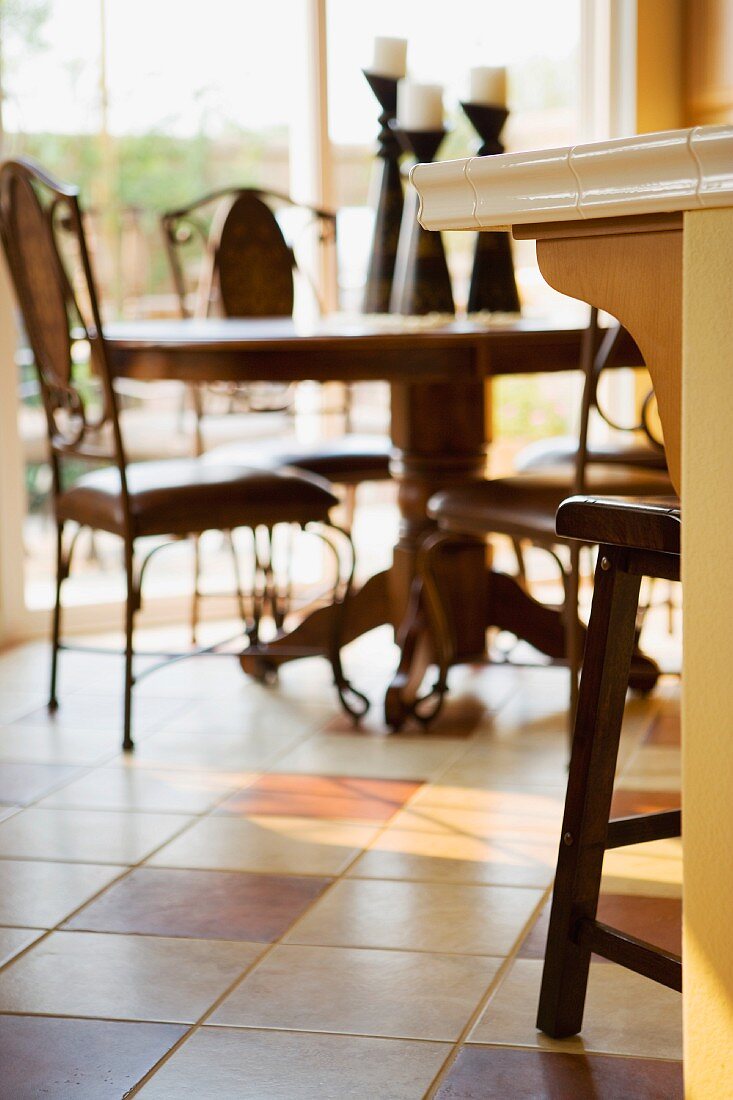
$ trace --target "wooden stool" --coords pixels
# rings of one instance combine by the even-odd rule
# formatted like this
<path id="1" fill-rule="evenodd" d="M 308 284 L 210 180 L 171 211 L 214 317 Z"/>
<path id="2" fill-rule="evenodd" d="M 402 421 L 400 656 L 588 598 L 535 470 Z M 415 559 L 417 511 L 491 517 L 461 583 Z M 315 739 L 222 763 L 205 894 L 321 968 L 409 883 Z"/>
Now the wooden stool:
<path id="1" fill-rule="evenodd" d="M 591 956 L 594 952 L 664 985 L 681 991 L 681 958 L 596 920 L 604 853 L 608 849 L 681 835 L 681 813 L 677 810 L 609 820 L 620 735 L 634 641 L 641 580 L 643 576 L 680 580 L 680 507 L 677 498 L 610 498 L 571 497 L 559 507 L 556 520 L 557 535 L 600 545 L 580 684 L 570 768 L 536 1027 L 554 1038 L 568 1037 L 581 1031 Z"/>

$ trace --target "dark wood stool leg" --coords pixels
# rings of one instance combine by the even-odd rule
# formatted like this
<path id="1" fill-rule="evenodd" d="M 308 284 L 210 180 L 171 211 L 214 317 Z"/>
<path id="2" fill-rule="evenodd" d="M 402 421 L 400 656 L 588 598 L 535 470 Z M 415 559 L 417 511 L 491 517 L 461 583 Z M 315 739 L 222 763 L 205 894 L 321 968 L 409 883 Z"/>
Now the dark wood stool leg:
<path id="1" fill-rule="evenodd" d="M 595 919 L 596 914 L 622 720 L 634 640 L 641 576 L 627 573 L 629 551 L 602 547 L 599 552 L 591 615 L 587 633 L 565 807 L 537 1021 L 538 1028 L 556 1039 L 576 1034 L 581 1030 L 591 952 L 589 947 L 578 944 L 573 934 L 579 919 Z"/>

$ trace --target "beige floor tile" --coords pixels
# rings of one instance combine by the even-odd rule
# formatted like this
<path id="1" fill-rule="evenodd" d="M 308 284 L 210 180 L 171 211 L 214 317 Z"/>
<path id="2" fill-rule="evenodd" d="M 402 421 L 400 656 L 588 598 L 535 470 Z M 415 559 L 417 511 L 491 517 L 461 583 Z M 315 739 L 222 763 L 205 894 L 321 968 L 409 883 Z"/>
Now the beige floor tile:
<path id="1" fill-rule="evenodd" d="M 433 777 L 450 761 L 462 752 L 464 747 L 462 742 L 449 739 L 440 739 L 428 736 L 413 738 L 389 736 L 365 736 L 342 734 L 317 734 L 281 758 L 270 770 L 280 772 L 352 776 L 392 779 L 422 780 Z"/>
<path id="2" fill-rule="evenodd" d="M 637 894 L 648 896 L 682 897 L 682 839 L 670 839 L 606 851 L 603 867 L 602 891 L 610 893 Z"/>
<path id="3" fill-rule="evenodd" d="M 21 951 L 40 937 L 43 933 L 42 929 L 20 928 L 10 928 L 0 927 L 0 967 L 5 965 Z"/>
<path id="4" fill-rule="evenodd" d="M 98 695 L 89 693 L 89 683 L 83 692 L 64 691 L 62 668 L 59 695 L 59 709 L 51 714 L 46 707 L 47 696 L 45 692 L 35 709 L 16 719 L 18 724 L 59 730 L 70 729 L 98 730 L 102 728 L 117 731 L 121 742 L 122 738 L 122 698 L 119 692 Z M 133 706 L 133 735 L 138 737 L 161 728 L 164 723 L 170 723 L 174 716 L 184 714 L 190 704 L 187 699 L 135 698 Z"/>
<path id="5" fill-rule="evenodd" d="M 26 691 L 6 689 L 0 693 L 0 723 L 9 723 L 15 721 L 24 716 L 43 704 L 47 697 L 45 691 L 30 690 Z"/>
<path id="6" fill-rule="evenodd" d="M 22 761 L 38 763 L 93 765 L 105 762 L 120 753 L 120 731 L 109 727 L 95 730 L 61 729 L 45 726 L 6 725 L 0 729 L 0 761 Z"/>
<path id="7" fill-rule="evenodd" d="M 176 715 L 162 727 L 160 731 L 174 730 L 180 733 L 196 733 L 207 736 L 225 735 L 229 734 L 243 736 L 256 734 L 261 737 L 287 735 L 291 742 L 313 732 L 329 718 L 330 707 L 313 705 L 306 707 L 296 702 L 281 698 L 277 693 L 253 684 L 245 685 L 245 690 L 230 694 L 226 706 L 222 706 L 220 696 L 213 694 L 194 702 L 181 714 Z"/>
<path id="8" fill-rule="evenodd" d="M 285 939 L 292 943 L 337 946 L 351 946 L 501 956 L 509 953 L 542 897 L 542 891 L 533 889 L 436 883 L 409 883 L 393 881 L 345 880 L 337 883 L 295 926 Z"/>
<path id="9" fill-rule="evenodd" d="M 517 815 L 534 822 L 554 824 L 561 821 L 564 803 L 564 792 L 553 786 L 544 789 L 540 787 L 523 788 L 520 784 L 514 787 L 502 787 L 494 790 L 466 785 L 451 785 L 440 778 L 434 782 L 425 784 L 415 794 L 406 808 L 412 810 L 425 807 L 476 811 L 484 815 L 492 815 L 496 818 L 506 814 Z"/>
<path id="10" fill-rule="evenodd" d="M 457 1039 L 500 966 L 500 960 L 465 956 L 321 947 L 283 946 L 276 948 L 223 1003 L 211 1019 L 212 1024 L 440 1040 Z"/>
<path id="11" fill-rule="evenodd" d="M 681 1013 L 682 1003 L 678 993 L 614 964 L 592 962 L 582 1035 L 563 1040 L 553 1040 L 536 1030 L 535 1023 L 543 962 L 539 960 L 519 959 L 515 963 L 486 1008 L 470 1036 L 470 1042 L 537 1047 L 545 1049 L 614 1053 L 642 1057 L 677 1059 L 682 1057 Z"/>
<path id="12" fill-rule="evenodd" d="M 0 855 L 18 858 L 123 864 L 137 863 L 194 819 L 174 814 L 163 814 L 29 808 L 0 823 Z"/>
<path id="13" fill-rule="evenodd" d="M 193 1023 L 255 959 L 263 948 L 262 944 L 71 932 L 55 932 L 0 975 L 0 1011 Z"/>
<path id="14" fill-rule="evenodd" d="M 161 850 L 150 862 L 157 866 L 179 867 L 274 873 L 337 875 L 377 835 L 377 827 L 322 819 L 267 816 L 231 819 L 223 816 L 200 820 L 182 836 Z"/>
<path id="15" fill-rule="evenodd" d="M 680 789 L 681 783 L 681 751 L 679 747 L 667 746 L 645 745 L 632 755 L 627 765 L 623 770 L 618 785 L 625 789 L 670 790 Z"/>
<path id="16" fill-rule="evenodd" d="M 213 1028 L 205 1027 L 187 1041 L 138 1093 L 145 1100 L 252 1100 L 390 1100 L 421 1100 L 451 1049 L 448 1044 L 346 1036 Z"/>
<path id="17" fill-rule="evenodd" d="M 469 839 L 500 839 L 507 836 L 558 842 L 561 822 L 561 812 L 556 811 L 551 815 L 542 816 L 521 812 L 521 800 L 517 800 L 516 810 L 512 810 L 509 802 L 503 807 L 499 805 L 493 809 L 465 808 L 454 806 L 439 806 L 414 803 L 407 809 L 396 814 L 389 825 L 410 832 L 420 831 L 441 834 L 449 833 Z"/>
<path id="18" fill-rule="evenodd" d="M 241 733 L 219 733 L 211 735 L 201 731 L 187 732 L 173 726 L 144 740 L 136 745 L 134 756 L 130 758 L 121 754 L 111 763 L 115 766 L 153 768 L 168 770 L 202 770 L 240 773 L 267 768 L 300 739 L 300 734 L 293 735 L 287 727 L 278 731 Z"/>
<path id="19" fill-rule="evenodd" d="M 449 830 L 442 832 L 411 830 L 390 826 L 376 838 L 370 847 L 347 872 L 348 878 L 357 878 L 515 886 L 546 887 L 554 876 L 557 853 L 557 843 L 509 836 L 488 839 L 466 837 Z"/>
<path id="20" fill-rule="evenodd" d="M 234 789 L 231 775 L 227 778 L 222 772 L 192 771 L 170 771 L 136 768 L 109 767 L 97 769 L 37 803 L 41 807 L 53 807 L 171 812 L 196 814 L 207 811 Z"/>
<path id="21" fill-rule="evenodd" d="M 0 860 L 0 924 L 17 925 L 31 925 L 44 928 L 52 928 L 124 872 L 125 868 L 76 863 L 55 863 L 29 860 Z"/>
<path id="22" fill-rule="evenodd" d="M 525 738 L 519 741 L 480 743 L 470 746 L 461 757 L 440 775 L 440 783 L 448 786 L 496 789 L 508 787 L 512 789 L 557 788 L 564 793 L 567 783 L 569 755 L 566 741 L 558 737 L 556 744 L 544 745 L 540 739 Z"/>

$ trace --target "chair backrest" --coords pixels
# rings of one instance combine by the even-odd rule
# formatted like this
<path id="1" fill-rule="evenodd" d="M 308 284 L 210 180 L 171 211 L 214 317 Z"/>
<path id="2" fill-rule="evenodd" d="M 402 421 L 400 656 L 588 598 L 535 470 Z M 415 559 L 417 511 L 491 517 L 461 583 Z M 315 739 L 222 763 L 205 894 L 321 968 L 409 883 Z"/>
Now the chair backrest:
<path id="1" fill-rule="evenodd" d="M 85 234 L 77 189 L 54 180 L 41 167 L 26 158 L 4 162 L 0 168 L 0 233 L 18 303 L 38 375 L 47 424 L 55 492 L 62 487 L 60 463 L 66 458 L 118 465 L 123 492 L 126 497 L 124 453 L 117 412 L 117 404 L 108 365 L 99 306 Z M 88 361 L 76 354 L 85 341 L 89 349 Z"/>
<path id="2" fill-rule="evenodd" d="M 321 242 L 334 240 L 336 221 L 334 213 L 295 201 L 280 193 L 254 188 L 230 188 L 211 193 L 182 208 L 163 214 L 161 225 L 182 316 L 207 316 L 213 313 L 234 317 L 291 316 L 294 303 L 294 274 L 298 269 L 293 247 L 286 239 L 276 214 L 282 209 L 301 210 L 316 224 Z M 191 310 L 184 260 L 185 251 L 195 237 L 204 252 L 204 263 L 199 275 L 195 307 Z"/>
<path id="3" fill-rule="evenodd" d="M 618 366 L 619 354 L 623 355 L 623 345 L 628 335 L 622 326 L 616 322 L 607 331 L 596 356 L 593 367 L 593 384 L 591 396 L 592 407 L 606 424 L 615 432 L 642 433 L 651 447 L 663 453 L 664 449 L 663 443 L 656 433 L 654 412 L 656 403 L 654 391 L 651 385 L 646 393 L 640 407 L 638 419 L 624 424 L 620 422 L 604 407 L 599 395 L 599 385 L 603 371 L 610 367 Z"/>

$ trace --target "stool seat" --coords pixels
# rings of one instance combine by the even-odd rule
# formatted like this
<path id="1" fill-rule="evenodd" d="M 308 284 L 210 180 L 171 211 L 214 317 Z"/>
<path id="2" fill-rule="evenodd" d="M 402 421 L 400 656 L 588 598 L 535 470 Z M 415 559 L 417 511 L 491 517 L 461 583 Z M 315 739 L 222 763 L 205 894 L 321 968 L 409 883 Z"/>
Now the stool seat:
<path id="1" fill-rule="evenodd" d="M 556 531 L 559 536 L 584 542 L 608 544 L 680 555 L 681 512 L 679 499 L 674 496 L 642 498 L 623 497 L 611 498 L 576 496 L 563 501 L 556 514 Z"/>
<path id="2" fill-rule="evenodd" d="M 240 465 L 271 470 L 283 467 L 292 467 L 321 476 L 336 484 L 355 485 L 365 482 L 390 479 L 390 462 L 392 447 L 389 437 L 374 433 L 350 433 L 330 439 L 320 440 L 314 444 L 307 444 L 291 438 L 279 438 L 253 443 L 229 443 L 204 453 L 203 460 L 206 464 Z"/>
<path id="3" fill-rule="evenodd" d="M 619 464 L 663 471 L 667 469 L 666 458 L 663 448 L 655 447 L 641 436 L 635 438 L 617 437 L 602 443 L 589 443 L 587 454 L 589 463 Z M 572 436 L 559 436 L 548 439 L 539 440 L 523 448 L 515 458 L 514 467 L 519 472 L 535 470 L 565 462 L 575 461 L 578 448 L 578 439 Z"/>
<path id="4" fill-rule="evenodd" d="M 428 513 L 442 529 L 457 533 L 482 536 L 494 533 L 523 538 L 533 538 L 544 543 L 554 543 L 557 537 L 555 512 L 572 491 L 575 470 L 569 463 L 557 466 L 504 478 L 482 480 L 463 486 L 441 490 L 428 501 Z M 603 497 L 633 494 L 655 496 L 672 496 L 673 488 L 664 471 L 633 469 L 611 464 L 595 464 L 587 468 L 586 486 L 589 492 Z M 589 537 L 589 544 L 599 540 Z"/>

